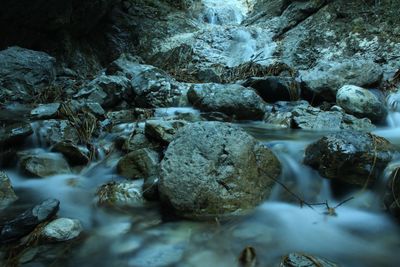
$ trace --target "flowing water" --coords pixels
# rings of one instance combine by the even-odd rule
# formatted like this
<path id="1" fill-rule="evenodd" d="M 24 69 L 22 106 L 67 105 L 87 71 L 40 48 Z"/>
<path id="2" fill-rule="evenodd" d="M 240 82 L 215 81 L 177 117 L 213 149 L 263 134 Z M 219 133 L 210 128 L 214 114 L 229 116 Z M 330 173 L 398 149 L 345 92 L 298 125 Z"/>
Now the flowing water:
<path id="1" fill-rule="evenodd" d="M 302 252 L 326 258 L 343 266 L 400 266 L 398 252 L 400 248 L 400 235 L 398 227 L 387 215 L 381 212 L 379 191 L 369 190 L 364 192 L 356 191 L 340 198 L 334 198 L 331 193 L 329 181 L 323 178 L 314 170 L 302 164 L 305 147 L 327 133 L 289 130 L 272 130 L 257 122 L 237 124 L 274 151 L 282 163 L 283 167 L 281 181 L 300 197 L 309 202 L 327 202 L 330 207 L 335 207 L 350 196 L 355 198 L 334 209 L 336 214 L 329 214 L 326 206 L 303 207 L 278 183 L 273 190 L 271 197 L 259 206 L 252 214 L 222 222 L 213 222 L 169 221 L 164 219 L 156 204 L 143 207 L 114 211 L 97 207 L 94 196 L 97 187 L 111 180 L 122 180 L 116 173 L 116 165 L 120 156 L 118 152 L 106 157 L 102 157 L 82 170 L 76 170 L 72 173 L 40 179 L 27 178 L 15 170 L 6 170 L 20 199 L 19 204 L 21 208 L 46 198 L 53 197 L 61 201 L 60 215 L 81 220 L 84 226 L 86 235 L 81 244 L 72 249 L 65 260 L 56 263 L 62 266 L 130 266 L 134 267 L 151 266 L 237 266 L 237 259 L 241 251 L 248 245 L 255 248 L 260 266 L 277 266 L 282 256 L 291 252 Z M 247 1 L 227 1 L 205 0 L 202 16 L 204 22 L 212 24 L 240 24 L 251 7 Z M 388 118 L 390 127 L 377 129 L 375 133 L 388 139 L 395 144 L 400 145 L 400 113 L 392 112 Z M 27 147 L 43 149 L 43 128 L 34 126 L 35 132 Z M 122 124 L 118 133 L 113 136 L 101 136 L 99 142 L 103 139 L 112 139 L 119 135 L 127 135 L 133 130 L 133 124 Z M 169 116 L 177 112 L 198 112 L 188 109 L 158 109 L 155 116 L 162 117 Z M 252 39 L 242 32 L 238 38 L 247 47 L 253 47 Z M 399 164 L 395 160 L 387 169 L 393 168 Z M 382 176 L 382 184 L 386 177 L 384 172 Z M 235 51 L 241 51 L 239 44 Z"/>

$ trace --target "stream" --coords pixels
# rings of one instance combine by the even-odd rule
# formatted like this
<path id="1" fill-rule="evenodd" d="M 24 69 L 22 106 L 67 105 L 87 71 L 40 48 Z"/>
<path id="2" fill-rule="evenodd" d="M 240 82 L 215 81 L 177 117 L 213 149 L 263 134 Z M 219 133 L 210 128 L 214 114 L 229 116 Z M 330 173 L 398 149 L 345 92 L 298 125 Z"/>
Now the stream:
<path id="1" fill-rule="evenodd" d="M 237 266 L 240 252 L 249 245 L 256 251 L 258 266 L 279 266 L 282 256 L 292 252 L 301 252 L 325 258 L 340 265 L 353 267 L 400 266 L 399 250 L 400 246 L 400 234 L 398 226 L 388 215 L 381 212 L 380 190 L 386 183 L 389 171 L 400 165 L 399 159 L 395 159 L 382 174 L 381 184 L 372 189 L 355 191 L 338 196 L 331 190 L 330 181 L 320 176 L 318 172 L 302 163 L 306 146 L 328 133 L 315 131 L 270 129 L 265 123 L 255 121 L 235 123 L 272 150 L 280 160 L 283 168 L 280 180 L 289 188 L 290 192 L 279 184 L 275 185 L 270 199 L 266 200 L 250 214 L 224 221 L 200 222 L 170 219 L 164 217 L 157 202 L 122 210 L 105 209 L 98 206 L 94 197 L 98 187 L 110 181 L 120 181 L 124 179 L 116 174 L 116 166 L 122 155 L 118 151 L 105 155 L 106 141 L 115 139 L 120 135 L 127 135 L 134 129 L 134 123 L 120 124 L 120 133 L 104 134 L 97 138 L 98 159 L 82 169 L 75 169 L 70 173 L 38 179 L 27 178 L 16 169 L 5 169 L 20 200 L 14 205 L 16 212 L 45 199 L 53 197 L 61 201 L 59 216 L 80 219 L 86 235 L 69 248 L 69 253 L 64 255 L 63 250 L 57 250 L 57 266 L 127 266 L 131 267 L 192 266 L 223 267 Z M 204 26 L 205 31 L 224 31 L 226 26 L 234 33 L 221 60 L 229 66 L 234 66 L 250 60 L 260 53 L 266 58 L 272 55 L 275 46 L 272 41 L 264 43 L 269 37 L 268 33 L 257 33 L 258 29 L 247 30 L 241 23 L 252 8 L 251 1 L 230 1 L 204 0 L 198 19 Z M 400 113 L 394 111 L 388 114 L 387 126 L 381 126 L 372 132 L 387 139 L 395 145 L 400 145 Z M 24 148 L 37 149 L 39 153 L 50 152 L 44 147 L 41 127 L 32 122 L 34 131 Z M 190 108 L 165 108 L 156 110 L 154 118 L 162 118 L 178 112 L 198 114 L 197 110 Z M 327 205 L 302 205 L 292 193 L 309 203 L 327 203 Z M 26 264 L 22 266 L 44 266 Z M 139 180 L 138 185 L 144 182 Z"/>

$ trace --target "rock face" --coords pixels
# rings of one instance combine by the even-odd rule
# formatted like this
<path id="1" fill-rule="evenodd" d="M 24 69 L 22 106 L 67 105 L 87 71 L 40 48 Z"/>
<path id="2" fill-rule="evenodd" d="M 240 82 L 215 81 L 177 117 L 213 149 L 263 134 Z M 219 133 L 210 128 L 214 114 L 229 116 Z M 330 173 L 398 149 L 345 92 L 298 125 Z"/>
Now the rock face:
<path id="1" fill-rule="evenodd" d="M 0 171 L 0 211 L 4 209 L 17 200 L 18 198 L 15 193 L 12 187 L 11 182 L 9 178 L 5 172 Z"/>
<path id="2" fill-rule="evenodd" d="M 350 84 L 358 86 L 370 86 L 379 84 L 382 78 L 382 68 L 377 64 L 372 61 L 364 60 L 347 60 L 340 62 L 321 62 L 311 70 L 303 71 L 300 72 L 303 85 L 305 89 L 309 90 L 318 95 L 319 95 L 328 100 L 333 100 L 337 92 L 343 85 Z"/>
<path id="3" fill-rule="evenodd" d="M 79 220 L 66 218 L 58 218 L 45 226 L 42 232 L 42 237 L 48 240 L 61 242 L 62 241 L 66 241 L 71 240 L 76 238 L 80 235 L 83 230 L 82 226 Z"/>
<path id="4" fill-rule="evenodd" d="M 393 146 L 390 142 L 383 138 L 369 133 L 365 133 L 349 131 L 334 133 L 328 135 L 309 145 L 306 149 L 305 154 L 304 163 L 318 170 L 323 177 L 348 183 L 361 186 L 370 185 L 379 177 L 381 173 L 392 158 Z"/>
<path id="5" fill-rule="evenodd" d="M 280 163 L 271 151 L 257 143 L 255 139 L 243 131 L 228 124 L 217 122 L 200 122 L 187 125 L 179 131 L 173 142 L 169 145 L 161 164 L 161 175 L 159 183 L 159 191 L 162 200 L 170 204 L 173 209 L 178 215 L 190 218 L 202 219 L 223 216 L 233 213 L 240 213 L 252 208 L 267 197 L 274 182 L 270 177 L 277 178 L 281 171 Z"/>
<path id="6" fill-rule="evenodd" d="M 21 157 L 20 163 L 22 170 L 27 174 L 36 177 L 45 177 L 58 174 L 62 174 L 69 173 L 70 171 L 69 165 L 62 155 L 55 153 L 40 153 L 38 154 L 29 154 Z"/>
<path id="7" fill-rule="evenodd" d="M 21 100 L 32 101 L 32 96 L 37 93 L 43 90 L 53 82 L 55 78 L 55 59 L 44 52 L 40 52 L 17 47 L 11 47 L 0 52 L 0 62 L 2 62 L 2 67 L 0 70 L 0 91 L 3 97 L 8 97 L 12 100 Z"/>
<path id="8" fill-rule="evenodd" d="M 13 219 L 4 223 L 0 227 L 0 244 L 10 243 L 17 240 L 33 231 L 37 225 L 48 220 L 54 216 L 58 212 L 60 203 L 57 199 L 48 199 L 30 209 L 27 210 Z"/>
<path id="9" fill-rule="evenodd" d="M 387 110 L 383 101 L 376 95 L 370 91 L 360 87 L 351 85 L 345 85 L 339 89 L 336 96 L 336 100 L 337 104 L 343 108 L 347 112 L 355 115 L 359 117 L 365 117 L 369 118 L 373 121 L 381 121 L 386 118 Z"/>
<path id="10" fill-rule="evenodd" d="M 210 112 L 221 112 L 234 117 L 237 119 L 260 119 L 264 114 L 264 102 L 258 94 L 253 90 L 237 84 L 224 85 L 222 84 L 208 83 L 210 84 L 196 84 L 191 87 L 188 92 L 188 98 L 191 104 L 203 111 Z"/>

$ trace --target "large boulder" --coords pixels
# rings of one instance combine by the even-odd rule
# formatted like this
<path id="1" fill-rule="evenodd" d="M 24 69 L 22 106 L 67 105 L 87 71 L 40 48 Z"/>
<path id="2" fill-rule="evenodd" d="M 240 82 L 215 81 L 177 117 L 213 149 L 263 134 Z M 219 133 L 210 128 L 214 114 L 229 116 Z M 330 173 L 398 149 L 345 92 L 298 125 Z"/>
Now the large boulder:
<path id="1" fill-rule="evenodd" d="M 39 52 L 18 47 L 11 47 L 0 52 L 0 61 L 3 65 L 0 69 L 0 96 L 4 99 L 28 101 L 31 102 L 35 100 L 33 96 L 46 89 L 55 79 L 55 59 L 44 52 Z"/>
<path id="2" fill-rule="evenodd" d="M 369 118 L 373 121 L 381 121 L 386 118 L 388 112 L 384 101 L 372 92 L 361 87 L 356 86 L 352 85 L 345 85 L 339 89 L 336 95 L 336 100 L 337 104 L 343 108 L 347 112 L 356 116 L 361 117 L 365 117 Z"/>
<path id="3" fill-rule="evenodd" d="M 337 92 L 343 85 L 350 84 L 358 86 L 366 86 L 366 87 L 379 84 L 383 76 L 383 70 L 378 64 L 370 60 L 354 60 L 350 59 L 337 62 L 320 61 L 316 66 L 309 70 L 300 72 L 302 83 L 305 90 L 311 91 L 311 93 L 316 94 L 328 100 L 334 100 Z"/>
<path id="4" fill-rule="evenodd" d="M 237 119 L 261 119 L 265 112 L 264 107 L 265 103 L 262 99 L 253 89 L 244 87 L 237 84 L 229 84 L 225 85 L 223 84 L 209 83 L 207 84 L 195 84 L 188 90 L 188 98 L 191 104 L 203 111 L 210 112 L 221 112 L 234 117 Z"/>
<path id="5" fill-rule="evenodd" d="M 307 147 L 305 153 L 304 163 L 318 170 L 323 177 L 355 185 L 366 186 L 373 184 L 379 177 L 386 166 L 391 160 L 393 155 L 393 146 L 388 140 L 370 133 L 366 133 L 351 131 L 344 131 L 326 135 Z"/>
<path id="6" fill-rule="evenodd" d="M 281 168 L 280 163 L 271 151 L 258 143 L 255 139 L 245 132 L 231 125 L 218 122 L 196 122 L 186 126 L 179 131 L 174 139 L 169 145 L 161 164 L 161 172 L 159 184 L 159 190 L 161 198 L 164 202 L 169 204 L 178 215 L 190 218 L 201 219 L 212 218 L 245 212 L 264 200 L 269 194 L 276 178 L 280 174 Z"/>

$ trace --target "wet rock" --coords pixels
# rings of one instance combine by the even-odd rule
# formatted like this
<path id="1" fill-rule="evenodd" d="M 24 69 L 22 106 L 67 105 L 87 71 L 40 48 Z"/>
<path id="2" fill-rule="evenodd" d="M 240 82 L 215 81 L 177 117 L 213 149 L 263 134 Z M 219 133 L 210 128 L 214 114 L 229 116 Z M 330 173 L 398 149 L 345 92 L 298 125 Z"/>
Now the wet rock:
<path id="1" fill-rule="evenodd" d="M 262 77 L 264 78 L 255 77 L 248 79 L 242 86 L 250 87 L 254 88 L 264 101 L 271 103 L 278 101 L 289 101 L 298 100 L 300 97 L 300 84 L 290 77 L 268 76 L 270 77 Z"/>
<path id="2" fill-rule="evenodd" d="M 90 153 L 88 149 L 77 145 L 70 142 L 63 141 L 58 143 L 53 146 L 51 150 L 55 152 L 61 153 L 67 160 L 71 165 L 84 165 L 88 163 L 89 163 L 90 159 L 89 158 Z"/>
<path id="3" fill-rule="evenodd" d="M 164 202 L 169 204 L 178 215 L 190 218 L 206 219 L 240 213 L 252 208 L 267 197 L 274 182 L 270 177 L 277 178 L 281 169 L 280 163 L 271 151 L 257 143 L 255 139 L 243 131 L 231 125 L 218 122 L 199 122 L 190 124 L 180 130 L 169 145 L 161 164 L 161 175 L 159 183 L 159 190 L 161 198 Z"/>
<path id="4" fill-rule="evenodd" d="M 175 106 L 179 103 L 183 93 L 175 80 L 174 80 L 163 71 L 152 66 L 140 64 L 122 55 L 120 58 L 112 63 L 107 70 L 106 74 L 117 75 L 123 75 L 129 80 L 131 87 L 126 91 L 127 99 L 132 106 L 144 108 L 162 107 Z"/>
<path id="5" fill-rule="evenodd" d="M 112 182 L 101 186 L 98 190 L 96 194 L 98 198 L 98 204 L 107 206 L 116 207 L 124 206 L 135 207 L 139 207 L 143 206 L 144 202 L 142 191 L 142 184 L 136 181 L 135 182 L 128 181 L 124 182 Z"/>
<path id="6" fill-rule="evenodd" d="M 98 103 L 104 108 L 110 108 L 116 106 L 123 99 L 126 94 L 126 92 L 130 90 L 131 85 L 129 79 L 123 76 L 119 76 L 109 75 L 102 74 L 94 79 L 77 93 L 74 97 L 80 99 L 85 99 L 90 102 Z"/>
<path id="7" fill-rule="evenodd" d="M 368 118 L 360 119 L 340 111 L 337 107 L 333 107 L 328 111 L 324 111 L 319 108 L 310 106 L 307 101 L 299 101 L 297 102 L 278 102 L 274 105 L 273 110 L 265 115 L 264 121 L 269 124 L 282 128 L 291 128 L 309 130 L 361 130 L 359 131 L 368 130 L 373 130 L 375 127 Z"/>
<path id="8" fill-rule="evenodd" d="M 360 87 L 351 85 L 343 85 L 338 91 L 336 95 L 336 100 L 337 104 L 341 107 L 347 112 L 356 116 L 361 117 L 367 117 L 373 121 L 377 122 L 381 121 L 386 118 L 387 114 L 387 110 L 384 101 L 375 94 L 370 91 Z"/>
<path id="9" fill-rule="evenodd" d="M 393 146 L 390 142 L 383 138 L 370 133 L 366 133 L 350 131 L 344 131 L 326 135 L 317 141 L 309 145 L 306 149 L 305 154 L 304 163 L 318 170 L 323 177 L 347 183 L 361 186 L 373 184 L 376 179 L 378 179 L 381 173 L 392 158 L 393 154 Z"/>
<path id="10" fill-rule="evenodd" d="M 387 210 L 392 216 L 400 221 L 400 201 L 399 203 L 400 195 L 400 168 L 395 168 L 390 175 L 387 185 L 386 191 L 384 197 L 384 203 Z"/>
<path id="11" fill-rule="evenodd" d="M 0 171 L 0 210 L 2 210 L 6 208 L 11 204 L 17 200 L 18 198 L 15 193 L 11 184 L 11 182 L 9 178 L 5 172 Z"/>
<path id="12" fill-rule="evenodd" d="M 155 110 L 151 109 L 134 108 L 134 109 L 121 110 L 117 111 L 113 111 L 107 112 L 107 118 L 111 120 L 114 125 L 124 123 L 129 123 L 134 122 L 140 120 L 144 120 L 153 116 Z"/>
<path id="13" fill-rule="evenodd" d="M 55 153 L 49 153 L 43 152 L 45 153 L 36 153 L 24 155 L 23 154 L 20 160 L 20 166 L 23 172 L 24 172 L 28 175 L 35 177 L 45 177 L 60 174 L 70 173 L 70 169 L 68 163 L 61 154 Z"/>
<path id="14" fill-rule="evenodd" d="M 192 86 L 188 92 L 188 98 L 191 104 L 203 111 L 210 112 L 221 112 L 231 116 L 237 119 L 260 119 L 264 114 L 264 101 L 257 94 L 254 90 L 235 84 L 226 85 L 220 84 L 196 84 Z"/>
<path id="15" fill-rule="evenodd" d="M 125 140 L 124 141 L 122 145 L 122 150 L 127 152 L 131 152 L 140 149 L 147 148 L 156 149 L 160 146 L 157 144 L 152 143 L 149 139 L 145 134 L 145 132 L 144 127 L 142 128 L 136 128 L 134 134 L 129 137 Z"/>
<path id="16" fill-rule="evenodd" d="M 37 122 L 36 128 L 38 129 L 37 133 L 38 142 L 43 146 L 51 146 L 57 143 L 64 141 L 70 142 L 75 144 L 79 143 L 79 137 L 77 129 L 72 126 L 67 120 L 46 120 L 44 121 Z"/>
<path id="17" fill-rule="evenodd" d="M 41 92 L 55 80 L 55 59 L 47 54 L 42 52 L 39 52 L 18 47 L 11 47 L 0 52 L 0 62 L 2 62 L 2 67 L 0 71 L 0 96 L 4 99 L 25 101 L 31 103 L 36 100 L 32 97 L 37 93 Z"/>
<path id="18" fill-rule="evenodd" d="M 20 144 L 28 137 L 33 133 L 32 126 L 28 123 L 18 123 L 2 128 L 0 128 L 0 146 L 2 149 Z"/>
<path id="19" fill-rule="evenodd" d="M 136 179 L 149 177 L 154 175 L 158 175 L 158 170 L 160 159 L 160 155 L 155 151 L 151 149 L 147 148 L 142 148 L 144 149 L 139 149 L 131 152 L 123 157 L 118 163 L 117 168 L 117 173 L 122 176 L 126 178 Z"/>
<path id="20" fill-rule="evenodd" d="M 82 226 L 79 220 L 66 218 L 59 218 L 53 221 L 52 221 L 44 227 L 41 233 L 42 237 L 47 240 L 60 242 L 64 241 L 68 241 L 76 238 L 80 235 L 83 230 Z"/>
<path id="21" fill-rule="evenodd" d="M 145 124 L 145 135 L 151 139 L 153 139 L 164 144 L 166 143 L 166 144 L 170 143 L 173 139 L 178 129 L 186 125 L 187 123 L 186 121 L 180 120 L 147 120 Z"/>
<path id="22" fill-rule="evenodd" d="M 312 267 L 338 267 L 339 265 L 322 258 L 306 254 L 300 253 L 291 253 L 285 256 L 284 256 L 282 261 L 280 265 L 280 267 L 303 267 L 307 266 Z"/>
<path id="23" fill-rule="evenodd" d="M 32 119 L 56 119 L 58 116 L 58 112 L 60 107 L 60 103 L 52 103 L 48 104 L 41 104 L 37 107 L 31 111 L 30 116 L 31 114 Z"/>
<path id="24" fill-rule="evenodd" d="M 0 225 L 0 243 L 4 244 L 9 243 L 15 241 L 24 236 L 28 234 L 35 229 L 37 225 L 50 219 L 55 216 L 59 209 L 60 202 L 55 199 L 48 199 L 30 209 L 27 210 L 13 219 L 4 223 L 5 224 Z"/>
<path id="25" fill-rule="evenodd" d="M 382 68 L 377 64 L 369 60 L 361 60 L 351 59 L 337 62 L 331 61 L 320 61 L 315 67 L 310 70 L 304 71 L 300 71 L 301 78 L 304 89 L 320 96 L 327 100 L 334 100 L 337 92 L 341 87 L 347 84 L 350 84 L 363 87 L 366 86 L 366 87 L 379 84 L 382 80 L 383 74 Z"/>
<path id="26" fill-rule="evenodd" d="M 142 189 L 143 191 L 143 197 L 147 200 L 151 201 L 155 201 L 159 200 L 159 193 L 158 189 L 159 177 L 157 176 L 151 176 L 146 178 L 145 177 Z"/>

